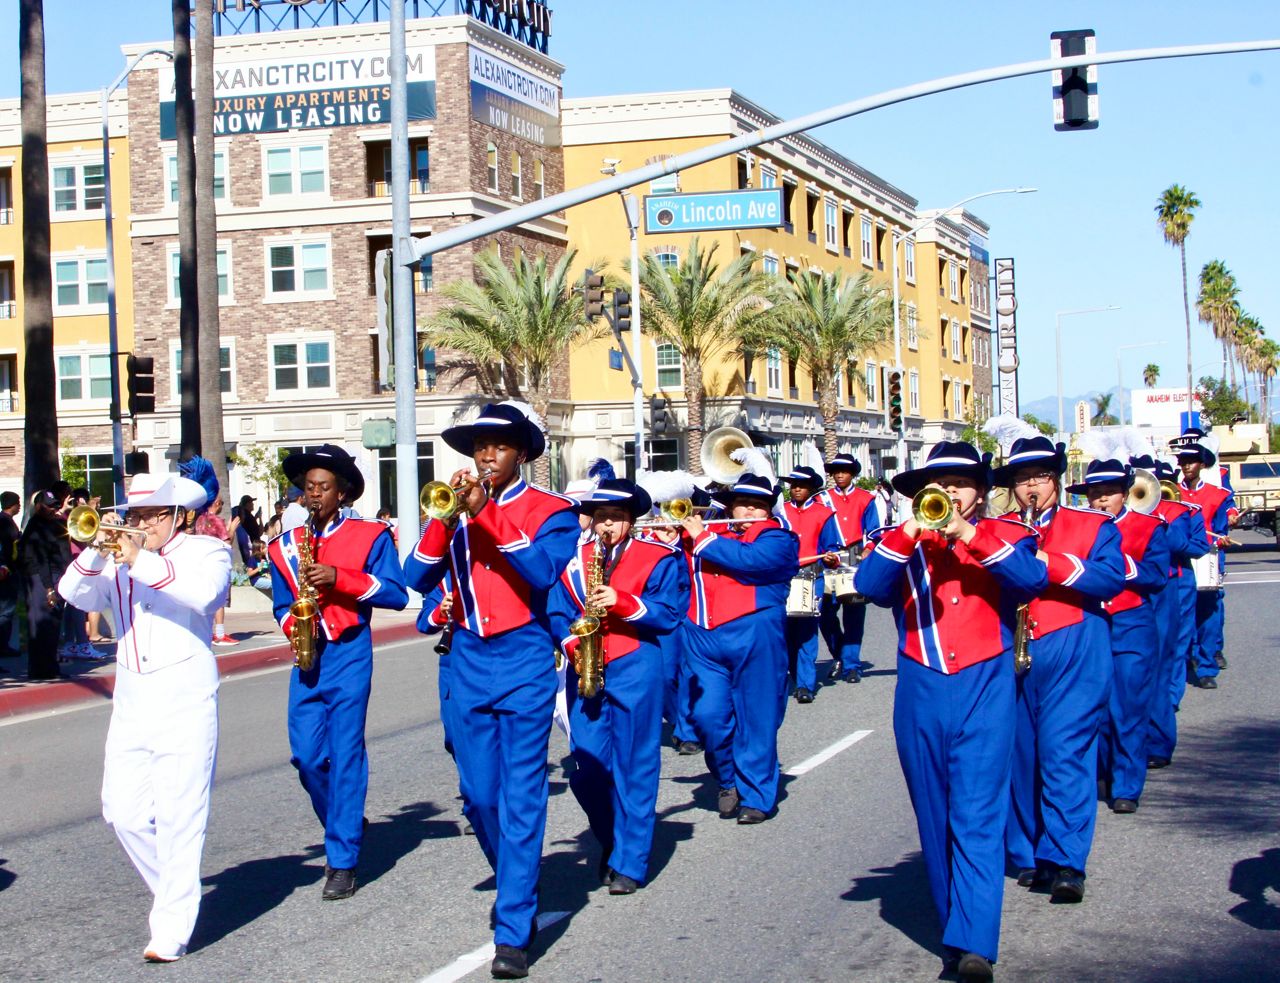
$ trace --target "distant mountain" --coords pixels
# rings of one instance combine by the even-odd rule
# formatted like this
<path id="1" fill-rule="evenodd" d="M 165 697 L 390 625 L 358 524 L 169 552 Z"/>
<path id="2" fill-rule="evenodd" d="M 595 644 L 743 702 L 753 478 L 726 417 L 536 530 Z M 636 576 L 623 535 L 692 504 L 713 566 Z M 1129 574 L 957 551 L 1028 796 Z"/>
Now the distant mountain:
<path id="1" fill-rule="evenodd" d="M 1021 415 L 1031 414 L 1043 421 L 1048 422 L 1056 426 L 1058 418 L 1058 402 L 1055 394 L 1030 401 L 1024 400 L 1020 402 Z M 1064 394 L 1063 403 L 1063 410 L 1066 432 L 1075 432 L 1075 405 L 1082 400 L 1089 401 L 1094 407 L 1100 392 L 1095 390 L 1083 394 L 1071 395 Z M 1110 412 L 1118 417 L 1117 398 L 1118 387 L 1112 387 L 1108 392 L 1113 395 Z M 1125 389 L 1126 401 L 1130 396 L 1131 390 Z M 1126 402 L 1126 418 L 1130 408 Z"/>

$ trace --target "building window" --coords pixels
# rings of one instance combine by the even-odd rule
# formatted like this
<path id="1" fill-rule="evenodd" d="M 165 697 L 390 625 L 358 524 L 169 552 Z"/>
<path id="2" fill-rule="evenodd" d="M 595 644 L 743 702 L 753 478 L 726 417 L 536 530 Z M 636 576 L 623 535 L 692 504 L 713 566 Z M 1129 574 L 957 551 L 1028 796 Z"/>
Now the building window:
<path id="1" fill-rule="evenodd" d="M 770 189 L 777 186 L 777 173 L 775 169 L 768 166 L 762 165 L 759 170 L 760 178 L 760 187 L 763 189 Z"/>
<path id="2" fill-rule="evenodd" d="M 214 200 L 226 200 L 226 172 L 227 156 L 225 151 L 216 151 L 214 155 Z M 176 153 L 167 155 L 166 160 L 166 169 L 168 194 L 167 202 L 172 205 L 176 205 L 179 199 L 179 190 L 177 157 Z"/>
<path id="3" fill-rule="evenodd" d="M 229 343 L 220 345 L 220 390 L 223 395 L 234 396 L 234 359 L 231 339 L 225 339 Z M 171 375 L 170 398 L 174 403 L 179 399 L 182 368 L 182 350 L 174 342 L 171 348 Z"/>
<path id="4" fill-rule="evenodd" d="M 307 145 L 303 146 L 270 147 L 266 149 L 265 184 L 267 197 L 322 194 L 327 191 L 327 151 L 325 145 Z"/>
<path id="5" fill-rule="evenodd" d="M 521 154 L 513 152 L 511 165 L 512 179 L 512 197 L 519 200 L 522 196 L 522 163 Z"/>
<path id="6" fill-rule="evenodd" d="M 54 314 L 62 315 L 105 313 L 107 302 L 107 262 L 105 256 L 93 256 L 86 255 L 54 260 Z"/>
<path id="7" fill-rule="evenodd" d="M 492 143 L 488 143 L 486 151 L 486 171 L 487 189 L 492 192 L 498 192 L 498 178 L 497 147 Z"/>
<path id="8" fill-rule="evenodd" d="M 534 162 L 534 195 L 535 199 L 541 199 L 545 197 L 545 172 L 544 163 L 540 158 Z"/>
<path id="9" fill-rule="evenodd" d="M 960 296 L 959 291 L 959 274 L 957 264 L 953 260 L 948 262 L 949 278 L 949 296 L 952 301 L 958 301 Z"/>
<path id="10" fill-rule="evenodd" d="M 57 354 L 58 404 L 62 404 L 109 400 L 111 393 L 111 357 L 107 352 L 91 353 Z"/>
<path id="11" fill-rule="evenodd" d="M 271 395 L 324 395 L 333 391 L 333 347 L 330 335 L 295 338 L 269 338 Z"/>
<path id="12" fill-rule="evenodd" d="M 920 392 L 919 375 L 918 371 L 913 369 L 909 374 L 909 413 L 918 414 L 920 410 Z"/>
<path id="13" fill-rule="evenodd" d="M 838 238 L 838 206 L 834 200 L 826 200 L 824 205 L 825 223 L 825 247 L 833 252 L 837 252 L 839 247 Z"/>
<path id="14" fill-rule="evenodd" d="M 430 189 L 430 155 L 429 140 L 411 141 L 409 149 L 410 171 L 409 194 L 428 193 Z M 392 155 L 391 146 L 374 147 L 370 153 L 378 153 L 376 160 L 378 170 L 369 172 L 369 197 L 390 197 L 393 173 L 391 161 Z M 374 158 L 370 158 L 370 166 L 374 164 Z"/>
<path id="15" fill-rule="evenodd" d="M 656 345 L 657 382 L 659 389 L 664 390 L 683 388 L 682 362 L 680 354 L 675 345 L 664 343 Z"/>
<path id="16" fill-rule="evenodd" d="M 962 419 L 964 415 L 963 385 L 958 381 L 952 383 L 952 389 L 954 401 L 954 418 L 958 420 Z"/>
<path id="17" fill-rule="evenodd" d="M 780 350 L 776 348 L 769 348 L 766 353 L 766 387 L 769 395 L 780 395 L 782 379 L 782 359 Z"/>
<path id="18" fill-rule="evenodd" d="M 398 511 L 396 495 L 397 486 L 396 447 L 377 449 L 377 463 L 380 506 L 391 510 L 393 516 Z M 417 482 L 415 487 L 420 487 L 435 479 L 433 442 L 428 440 L 417 442 Z"/>
<path id="19" fill-rule="evenodd" d="M 872 362 L 868 362 L 865 371 L 865 378 L 868 406 L 874 405 L 877 400 L 877 390 L 878 368 L 876 364 Z"/>
<path id="20" fill-rule="evenodd" d="M 301 241 L 289 242 L 269 241 L 267 247 L 267 300 L 283 301 L 330 298 L 329 245 L 328 241 L 312 242 Z"/>
<path id="21" fill-rule="evenodd" d="M 53 211 L 55 215 L 102 210 L 104 206 L 105 186 L 103 167 L 101 162 L 57 165 L 52 168 Z"/>
<path id="22" fill-rule="evenodd" d="M 234 302 L 231 290 L 231 267 L 228 247 L 219 247 L 216 256 L 218 297 L 220 306 Z M 168 250 L 169 271 L 168 288 L 168 307 L 180 306 L 180 254 L 177 247 L 173 247 Z"/>
<path id="23" fill-rule="evenodd" d="M 963 327 L 958 324 L 953 324 L 951 334 L 951 354 L 952 360 L 957 362 L 961 360 Z"/>
<path id="24" fill-rule="evenodd" d="M 917 307 L 913 304 L 908 304 L 906 310 L 907 340 L 908 348 L 912 350 L 918 350 L 919 341 L 918 326 L 919 328 Z"/>
<path id="25" fill-rule="evenodd" d="M 660 267 L 669 269 L 679 267 L 679 255 L 673 250 L 662 250 L 654 253 L 655 259 Z"/>
<path id="26" fill-rule="evenodd" d="M 861 220 L 861 258 L 864 263 L 868 265 L 872 264 L 874 260 L 873 251 L 873 223 L 869 217 L 863 216 Z"/>
<path id="27" fill-rule="evenodd" d="M 907 282 L 914 283 L 916 278 L 915 255 L 915 244 L 914 240 L 907 238 L 904 243 L 904 262 L 905 278 Z"/>
<path id="28" fill-rule="evenodd" d="M 767 254 L 762 257 L 762 270 L 766 275 L 777 276 L 779 273 L 779 266 L 778 257 Z"/>

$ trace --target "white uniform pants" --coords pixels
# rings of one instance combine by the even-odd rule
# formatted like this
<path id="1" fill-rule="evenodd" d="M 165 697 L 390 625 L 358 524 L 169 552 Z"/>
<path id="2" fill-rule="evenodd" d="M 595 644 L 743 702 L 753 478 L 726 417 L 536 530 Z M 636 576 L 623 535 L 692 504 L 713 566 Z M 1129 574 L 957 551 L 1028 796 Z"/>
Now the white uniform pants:
<path id="1" fill-rule="evenodd" d="M 150 917 L 151 940 L 162 949 L 187 945 L 195 924 L 201 896 L 200 868 L 217 750 L 217 669 L 213 657 L 198 656 L 154 673 L 140 674 L 118 667 L 112 717 L 107 739 L 102 797 L 104 818 L 114 829 L 125 850 L 155 897 Z"/>

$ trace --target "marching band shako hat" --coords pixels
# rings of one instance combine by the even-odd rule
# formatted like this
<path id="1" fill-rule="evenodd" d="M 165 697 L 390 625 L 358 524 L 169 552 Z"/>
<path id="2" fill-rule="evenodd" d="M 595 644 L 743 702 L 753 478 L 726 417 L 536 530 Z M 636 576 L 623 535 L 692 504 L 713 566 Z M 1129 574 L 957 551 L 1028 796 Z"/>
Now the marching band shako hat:
<path id="1" fill-rule="evenodd" d="M 1154 466 L 1150 469 L 1155 475 L 1157 479 L 1162 481 L 1166 480 L 1176 482 L 1178 478 L 1177 470 L 1170 464 L 1164 461 L 1154 461 Z"/>
<path id="2" fill-rule="evenodd" d="M 991 482 L 990 455 L 986 454 L 980 456 L 976 448 L 967 442 L 955 442 L 943 441 L 934 446 L 930 451 L 925 463 L 921 467 L 900 473 L 892 479 L 893 489 L 909 498 L 943 475 L 963 475 L 971 478 L 982 488 L 988 488 Z"/>
<path id="3" fill-rule="evenodd" d="M 198 483 L 181 475 L 161 473 L 138 473 L 133 476 L 126 497 L 126 508 L 155 507 L 179 507 L 185 510 L 197 509 L 205 504 L 207 497 L 205 489 Z"/>
<path id="4" fill-rule="evenodd" d="M 781 477 L 779 482 L 797 486 L 808 487 L 819 491 L 825 486 L 825 480 L 810 466 L 801 466 L 794 469 L 788 474 Z"/>
<path id="5" fill-rule="evenodd" d="M 1067 466 L 1065 445 L 1061 443 L 1055 444 L 1043 435 L 1015 439 L 1004 465 L 994 470 L 992 475 L 993 483 L 997 486 L 1010 486 L 1018 470 L 1029 465 L 1042 465 L 1062 476 Z"/>
<path id="6" fill-rule="evenodd" d="M 1136 469 L 1143 469 L 1155 473 L 1156 465 L 1155 459 L 1150 455 L 1129 456 L 1128 462 L 1129 466 Z"/>
<path id="7" fill-rule="evenodd" d="M 738 497 L 751 497 L 760 499 L 766 503 L 766 507 L 771 510 L 776 502 L 778 493 L 768 478 L 756 475 L 745 471 L 732 484 L 712 493 L 711 498 L 727 508 L 731 508 L 734 499 Z"/>
<path id="8" fill-rule="evenodd" d="M 1186 430 L 1177 438 L 1170 441 L 1171 447 L 1175 452 L 1179 462 L 1186 460 L 1198 460 L 1208 467 L 1215 464 L 1217 459 L 1215 453 L 1201 442 L 1205 434 L 1201 429 L 1192 427 Z"/>
<path id="9" fill-rule="evenodd" d="M 1132 486 L 1134 478 L 1133 470 L 1130 466 L 1122 464 L 1118 459 L 1092 460 L 1087 467 L 1084 482 L 1069 485 L 1066 490 L 1071 494 L 1084 495 L 1089 487 L 1110 483 L 1119 484 L 1125 492 Z"/>
<path id="10" fill-rule="evenodd" d="M 364 489 L 364 478 L 354 458 L 344 448 L 330 444 L 324 444 L 314 451 L 294 453 L 285 458 L 281 466 L 286 476 L 293 486 L 302 489 L 308 472 L 316 468 L 324 469 L 345 480 L 348 486 L 345 498 L 348 503 L 353 502 L 362 496 Z"/>
<path id="11" fill-rule="evenodd" d="M 862 466 L 860 462 L 850 454 L 839 454 L 831 459 L 825 466 L 825 471 L 829 474 L 837 470 L 844 470 L 851 471 L 854 477 L 860 476 L 862 470 Z"/>
<path id="12" fill-rule="evenodd" d="M 461 454 L 472 456 L 476 440 L 485 437 L 509 440 L 526 451 L 526 462 L 531 462 L 543 454 L 545 447 L 545 438 L 540 428 L 516 407 L 505 403 L 491 403 L 484 406 L 477 418 L 470 423 L 446 428 L 440 436 L 449 447 Z"/>
<path id="13" fill-rule="evenodd" d="M 651 510 L 653 505 L 650 494 L 631 480 L 614 478 L 602 480 L 597 486 L 583 497 L 574 508 L 577 513 L 592 515 L 597 508 L 604 506 L 617 506 L 630 512 L 633 521 Z"/>

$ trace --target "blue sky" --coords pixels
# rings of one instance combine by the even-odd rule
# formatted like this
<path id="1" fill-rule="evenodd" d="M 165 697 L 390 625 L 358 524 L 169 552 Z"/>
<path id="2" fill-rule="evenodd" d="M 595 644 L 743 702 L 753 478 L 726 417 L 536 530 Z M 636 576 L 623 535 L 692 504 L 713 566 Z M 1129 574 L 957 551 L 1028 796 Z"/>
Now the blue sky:
<path id="1" fill-rule="evenodd" d="M 1187 244 L 1190 279 L 1209 259 L 1222 259 L 1237 276 L 1243 305 L 1280 339 L 1280 279 L 1274 271 L 1280 183 L 1275 180 L 1280 100 L 1280 51 L 1103 67 L 1099 82 L 1101 127 L 1088 133 L 1057 133 L 1052 129 L 1049 76 L 1004 81 L 891 107 L 815 131 L 818 137 L 919 199 L 922 207 L 941 207 L 980 191 L 1017 185 L 1036 186 L 1038 194 L 986 199 L 972 207 L 992 225 L 992 255 L 1017 258 L 1022 396 L 1029 401 L 1055 392 L 1054 325 L 1057 311 L 1114 304 L 1123 310 L 1064 319 L 1064 386 L 1068 395 L 1115 385 L 1117 346 L 1158 342 L 1162 346 L 1123 353 L 1126 385 L 1140 384 L 1140 368 L 1150 360 L 1162 366 L 1162 385 L 1185 379 L 1185 340 L 1177 251 L 1164 244 L 1152 212 L 1159 193 L 1174 181 L 1192 189 L 1204 203 Z M 1051 30 L 1093 27 L 1103 50 L 1280 37 L 1280 3 L 1244 0 L 1115 0 L 1066 4 L 1001 0 L 975 4 L 921 0 L 908 5 L 822 0 L 793 4 L 752 0 L 651 0 L 648 4 L 557 0 L 551 54 L 566 65 L 566 96 L 730 86 L 784 119 L 916 81 L 1047 56 Z M 98 89 L 124 67 L 119 44 L 166 38 L 169 4 L 161 0 L 46 0 L 48 86 L 52 93 Z M 0 13 L 0 63 L 11 65 L 0 86 L 0 97 L 17 96 L 16 2 Z M 1206 328 L 1193 324 L 1195 376 L 1211 372 L 1221 359 Z"/>

